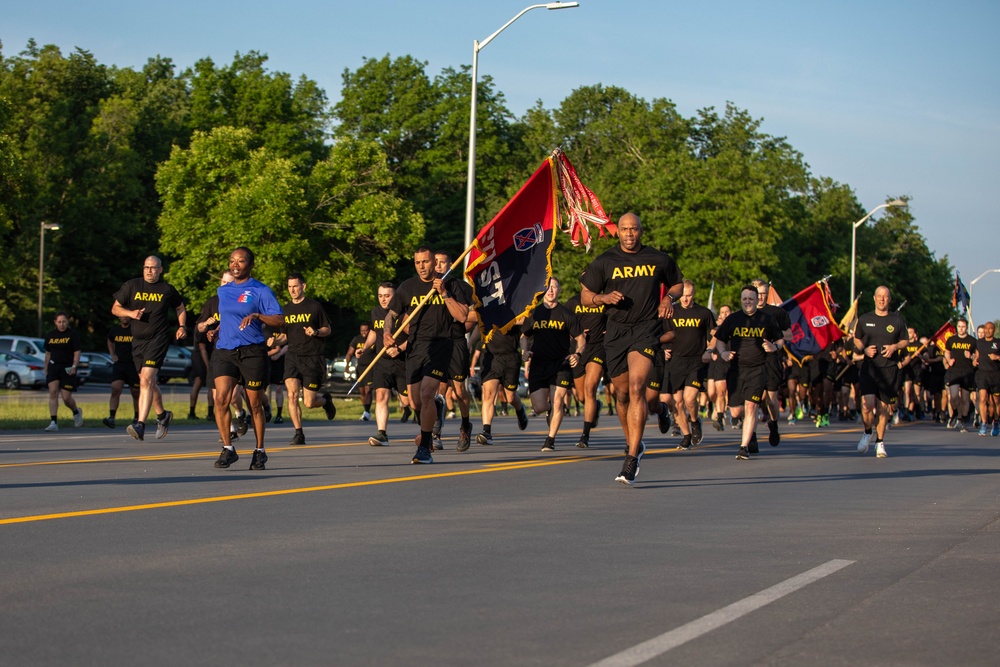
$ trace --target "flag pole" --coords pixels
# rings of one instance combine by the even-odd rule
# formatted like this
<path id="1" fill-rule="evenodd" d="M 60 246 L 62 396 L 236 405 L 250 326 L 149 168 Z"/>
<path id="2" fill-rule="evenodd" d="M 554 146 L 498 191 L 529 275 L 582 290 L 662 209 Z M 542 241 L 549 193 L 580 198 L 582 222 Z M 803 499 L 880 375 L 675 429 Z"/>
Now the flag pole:
<path id="1" fill-rule="evenodd" d="M 410 322 L 424 306 L 428 300 L 436 290 L 432 287 L 422 298 L 421 300 L 411 313 L 405 319 L 393 335 L 393 339 L 408 326 Z M 371 370 L 375 364 L 385 353 L 388 348 L 384 346 L 360 376 L 357 377 L 356 381 L 348 391 L 347 394 L 349 396 Z M 453 270 L 461 264 L 476 244 L 476 239 L 474 239 L 472 244 L 456 259 L 445 273 L 441 277 L 442 280 L 448 276 Z"/>

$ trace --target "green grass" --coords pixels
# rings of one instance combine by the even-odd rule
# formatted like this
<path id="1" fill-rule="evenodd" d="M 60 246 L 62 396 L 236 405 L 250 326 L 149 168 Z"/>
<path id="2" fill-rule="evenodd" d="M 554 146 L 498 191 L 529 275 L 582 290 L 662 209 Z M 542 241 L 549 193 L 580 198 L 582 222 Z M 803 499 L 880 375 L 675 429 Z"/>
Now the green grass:
<path id="1" fill-rule="evenodd" d="M 40 392 L 25 395 L 23 391 L 0 390 L 3 399 L 0 403 L 0 431 L 41 429 L 48 425 L 50 418 L 47 400 L 38 400 Z M 106 429 L 101 420 L 108 416 L 108 395 L 94 396 L 76 395 L 77 404 L 84 412 L 84 428 Z M 203 425 L 209 423 L 206 418 L 207 406 L 203 400 L 197 404 L 198 419 L 188 419 L 189 401 L 167 401 L 164 407 L 174 413 L 172 425 Z M 336 420 L 359 420 L 363 411 L 362 404 L 358 398 L 334 398 L 337 411 Z M 115 419 L 122 424 L 130 422 L 134 414 L 130 396 L 125 392 L 122 397 Z M 57 416 L 60 428 L 72 428 L 72 414 L 60 400 Z M 304 422 L 327 422 L 323 409 L 302 409 Z M 400 414 L 398 404 L 394 402 L 390 404 L 390 419 Z M 290 423 L 286 406 L 282 413 L 286 423 Z"/>

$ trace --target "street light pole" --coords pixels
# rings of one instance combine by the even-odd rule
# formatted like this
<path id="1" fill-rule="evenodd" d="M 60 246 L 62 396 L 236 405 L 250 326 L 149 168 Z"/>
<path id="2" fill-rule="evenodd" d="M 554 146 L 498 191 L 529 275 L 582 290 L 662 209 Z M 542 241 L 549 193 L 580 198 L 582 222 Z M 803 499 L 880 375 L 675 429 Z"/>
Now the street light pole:
<path id="1" fill-rule="evenodd" d="M 851 262 L 850 301 L 852 304 L 855 299 L 856 254 L 856 230 L 881 209 L 893 206 L 898 206 L 905 207 L 909 205 L 901 199 L 897 199 L 890 202 L 879 205 L 870 211 L 862 218 L 853 224 L 852 231 Z"/>
<path id="2" fill-rule="evenodd" d="M 38 310 L 37 314 L 38 326 L 38 337 L 42 337 L 43 325 L 43 287 L 44 265 L 44 239 L 46 230 L 57 230 L 61 227 L 57 224 L 52 224 L 42 221 L 40 224 L 40 240 L 39 263 L 38 303 Z"/>
<path id="3" fill-rule="evenodd" d="M 474 40 L 473 44 L 470 120 L 467 184 L 467 193 L 464 247 L 467 248 L 472 244 L 474 227 L 475 170 L 476 146 L 477 104 L 478 53 L 498 35 L 522 16 L 529 11 L 542 8 L 552 10 L 579 7 L 579 2 L 551 2 L 543 4 L 537 4 L 526 7 L 501 27 L 481 42 Z M 469 259 L 468 254 L 465 261 L 467 267 Z"/>
<path id="4" fill-rule="evenodd" d="M 969 297 L 968 316 L 970 328 L 975 329 L 975 326 L 973 322 L 972 309 L 973 302 L 972 295 L 975 283 L 986 276 L 991 273 L 1000 273 L 1000 268 L 992 269 L 986 271 L 970 282 L 969 287 Z"/>

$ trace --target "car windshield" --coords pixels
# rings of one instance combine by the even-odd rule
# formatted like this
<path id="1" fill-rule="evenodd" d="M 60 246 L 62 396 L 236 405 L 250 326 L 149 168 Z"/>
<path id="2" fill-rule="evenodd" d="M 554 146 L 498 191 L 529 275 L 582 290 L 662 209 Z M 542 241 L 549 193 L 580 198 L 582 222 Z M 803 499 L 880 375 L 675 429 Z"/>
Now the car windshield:
<path id="1" fill-rule="evenodd" d="M 14 359 L 29 363 L 39 363 L 43 361 L 33 356 L 17 352 L 4 352 L 8 357 Z"/>

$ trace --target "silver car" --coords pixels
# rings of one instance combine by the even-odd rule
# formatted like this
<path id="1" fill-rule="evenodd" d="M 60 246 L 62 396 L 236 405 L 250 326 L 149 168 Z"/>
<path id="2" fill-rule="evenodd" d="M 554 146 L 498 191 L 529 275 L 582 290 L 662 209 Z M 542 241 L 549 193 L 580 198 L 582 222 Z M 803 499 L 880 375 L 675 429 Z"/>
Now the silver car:
<path id="1" fill-rule="evenodd" d="M 0 352 L 0 377 L 5 388 L 15 390 L 22 387 L 40 388 L 45 386 L 45 375 L 44 362 L 36 357 L 20 353 L 7 351 L 8 352 Z"/>

